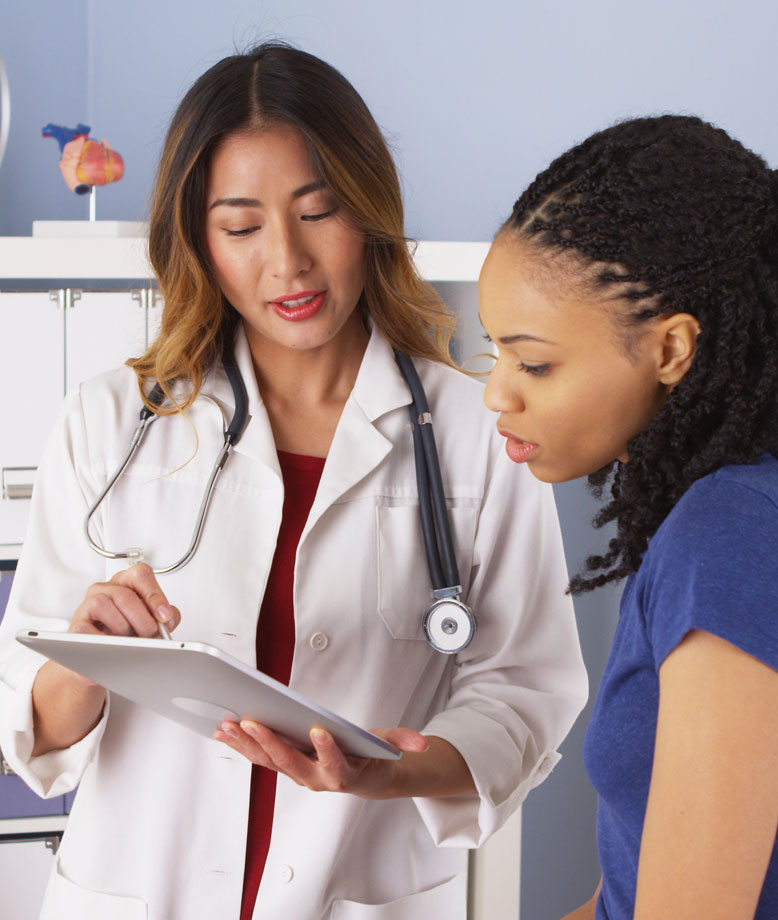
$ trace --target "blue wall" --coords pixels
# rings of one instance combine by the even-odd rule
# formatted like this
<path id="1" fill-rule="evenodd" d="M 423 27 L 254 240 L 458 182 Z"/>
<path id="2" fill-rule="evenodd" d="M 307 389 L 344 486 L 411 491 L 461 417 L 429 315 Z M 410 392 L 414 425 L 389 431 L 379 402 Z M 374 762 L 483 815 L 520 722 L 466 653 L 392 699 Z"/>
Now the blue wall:
<path id="1" fill-rule="evenodd" d="M 59 178 L 55 141 L 39 139 L 39 128 L 48 121 L 92 123 L 95 136 L 107 138 L 125 157 L 128 171 L 120 184 L 98 192 L 98 217 L 132 220 L 142 216 L 166 123 L 180 96 L 200 72 L 223 55 L 266 35 L 286 38 L 334 63 L 355 83 L 393 143 L 404 179 L 410 233 L 426 239 L 488 240 L 520 190 L 551 157 L 598 128 L 631 114 L 672 110 L 702 113 L 775 162 L 778 158 L 778 122 L 775 103 L 778 8 L 771 0 L 715 0 L 632 2 L 603 0 L 533 3 L 523 0 L 396 0 L 390 4 L 360 0 L 220 0 L 135 0 L 126 4 L 76 0 L 29 0 L 0 4 L 0 49 L 12 82 L 13 115 L 7 160 L 0 171 L 0 234 L 30 234 L 32 220 L 86 216 L 86 203 L 70 193 Z"/>
<path id="2" fill-rule="evenodd" d="M 10 77 L 13 109 L 9 147 L 0 172 L 0 235 L 27 235 L 33 219 L 86 218 L 87 203 L 69 192 L 58 174 L 56 142 L 40 138 L 40 127 L 48 121 L 92 124 L 94 136 L 107 138 L 126 158 L 126 177 L 117 185 L 98 191 L 97 217 L 134 220 L 144 215 L 153 172 L 168 119 L 184 91 L 203 70 L 224 55 L 267 37 L 284 38 L 333 62 L 356 85 L 390 139 L 403 177 L 410 234 L 424 239 L 489 240 L 522 188 L 551 158 L 595 130 L 629 115 L 674 111 L 699 114 L 717 123 L 778 166 L 778 5 L 770 0 L 654 0 L 650 3 L 600 0 L 539 3 L 526 0 L 395 0 L 390 4 L 365 0 L 220 0 L 134 0 L 125 4 L 78 0 L 7 0 L 0 7 L 0 50 Z M 589 896 L 599 876 L 594 843 L 594 801 L 579 760 L 587 710 L 562 749 L 567 756 L 525 806 L 521 912 L 526 920 L 555 920 Z M 576 605 L 584 650 L 596 688 L 617 613 L 618 591 L 582 598 Z M 574 571 L 589 548 L 604 544 L 587 527 L 595 507 L 578 482 L 557 488 L 569 564 Z"/>
<path id="3" fill-rule="evenodd" d="M 53 139 L 41 139 L 41 127 L 50 121 L 74 125 L 83 115 L 87 83 L 87 0 L 39 3 L 34 1 L 28 4 L 0 3 L 0 51 L 8 76 L 11 94 L 11 120 L 8 146 L 0 170 L 0 235 L 30 235 L 32 219 L 74 219 L 86 216 L 83 202 L 67 189 L 58 171 L 59 147 Z"/>

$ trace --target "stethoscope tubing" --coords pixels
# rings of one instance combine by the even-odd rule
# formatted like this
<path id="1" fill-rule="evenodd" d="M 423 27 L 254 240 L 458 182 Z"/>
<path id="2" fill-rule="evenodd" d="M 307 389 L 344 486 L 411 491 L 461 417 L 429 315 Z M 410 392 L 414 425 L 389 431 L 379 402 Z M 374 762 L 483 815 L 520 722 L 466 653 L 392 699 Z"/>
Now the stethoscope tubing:
<path id="1" fill-rule="evenodd" d="M 116 552 L 104 549 L 92 539 L 89 530 L 90 521 L 95 512 L 129 463 L 143 438 L 145 431 L 159 417 L 149 412 L 146 416 L 141 416 L 140 422 L 136 428 L 127 451 L 120 464 L 90 507 L 84 520 L 83 528 L 87 540 L 91 548 L 104 558 L 113 559 L 130 559 L 133 554 L 129 552 Z"/>
<path id="2" fill-rule="evenodd" d="M 426 555 L 431 582 L 434 588 L 441 587 L 445 582 L 436 535 L 435 521 L 423 444 L 421 439 L 416 430 L 418 423 L 416 410 L 412 404 L 409 408 L 411 421 L 420 517 Z"/>
<path id="3" fill-rule="evenodd" d="M 224 354 L 223 365 L 233 391 L 235 407 L 231 420 L 224 432 L 224 442 L 213 465 L 197 516 L 192 539 L 185 553 L 175 562 L 167 566 L 151 569 L 156 574 L 166 574 L 184 566 L 194 555 L 199 545 L 208 509 L 217 480 L 232 449 L 239 441 L 248 422 L 248 397 L 244 382 L 231 355 Z M 104 558 L 142 561 L 142 550 L 130 549 L 120 552 L 106 550 L 94 541 L 89 532 L 90 519 L 129 463 L 139 446 L 147 429 L 160 417 L 144 404 L 139 414 L 139 421 L 126 454 L 100 494 L 88 510 L 84 523 L 84 531 L 90 547 Z M 164 401 L 164 391 L 157 383 L 149 395 L 149 401 L 158 407 Z"/>
<path id="4" fill-rule="evenodd" d="M 459 586 L 459 573 L 449 521 L 440 465 L 428 402 L 418 374 L 411 358 L 401 352 L 395 352 L 395 356 L 411 391 L 412 401 L 409 411 L 412 425 L 421 521 L 433 588 L 437 590 Z"/>

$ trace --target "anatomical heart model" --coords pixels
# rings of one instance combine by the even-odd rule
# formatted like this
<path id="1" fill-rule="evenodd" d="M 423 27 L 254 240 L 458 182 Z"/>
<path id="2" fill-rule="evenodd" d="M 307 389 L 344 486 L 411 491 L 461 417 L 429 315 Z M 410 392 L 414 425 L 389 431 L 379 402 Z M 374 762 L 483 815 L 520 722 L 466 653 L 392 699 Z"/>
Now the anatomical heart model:
<path id="1" fill-rule="evenodd" d="M 49 123 L 42 130 L 42 137 L 54 137 L 59 143 L 61 154 L 59 168 L 69 188 L 77 194 L 87 194 L 93 186 L 100 186 L 119 181 L 124 175 L 124 163 L 120 154 L 111 148 L 105 140 L 99 142 L 89 137 L 90 127 L 80 123 L 73 129 Z"/>

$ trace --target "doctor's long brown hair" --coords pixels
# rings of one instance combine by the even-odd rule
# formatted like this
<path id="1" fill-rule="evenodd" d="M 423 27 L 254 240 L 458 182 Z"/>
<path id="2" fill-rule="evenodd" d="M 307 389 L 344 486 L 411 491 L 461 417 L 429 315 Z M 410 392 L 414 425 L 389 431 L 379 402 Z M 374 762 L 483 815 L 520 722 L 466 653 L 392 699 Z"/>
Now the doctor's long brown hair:
<path id="1" fill-rule="evenodd" d="M 240 317 L 222 295 L 206 248 L 204 229 L 208 170 L 214 150 L 228 135 L 280 125 L 292 125 L 304 135 L 315 168 L 366 239 L 366 281 L 361 305 L 394 347 L 408 353 L 453 365 L 448 346 L 455 322 L 433 289 L 415 270 L 404 233 L 402 199 L 395 167 L 383 136 L 360 96 L 339 72 L 316 57 L 281 43 L 262 43 L 248 53 L 224 58 L 199 78 L 185 96 L 171 121 L 158 170 L 150 219 L 149 254 L 165 303 L 159 335 L 144 355 L 127 363 L 137 372 L 142 393 L 150 381 L 158 379 L 166 390 L 177 380 L 188 380 L 193 388 L 187 399 L 169 411 L 177 411 L 191 404 L 208 372 L 235 331 Z"/>

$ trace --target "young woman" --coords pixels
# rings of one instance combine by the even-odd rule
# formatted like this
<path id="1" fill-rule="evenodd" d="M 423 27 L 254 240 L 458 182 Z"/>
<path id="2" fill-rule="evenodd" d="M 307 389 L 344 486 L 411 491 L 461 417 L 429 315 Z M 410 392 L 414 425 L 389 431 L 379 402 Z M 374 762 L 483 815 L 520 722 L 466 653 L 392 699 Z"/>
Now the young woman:
<path id="1" fill-rule="evenodd" d="M 166 301 L 160 335 L 144 357 L 83 386 L 68 399 L 40 469 L 29 528 L 3 627 L 0 744 L 13 767 L 41 794 L 56 795 L 81 783 L 43 909 L 45 918 L 298 918 L 465 917 L 467 851 L 494 831 L 558 759 L 555 750 L 584 703 L 585 685 L 551 490 L 507 462 L 482 401 L 482 388 L 453 368 L 447 347 L 453 319 L 414 270 L 405 239 L 398 181 L 385 142 L 360 97 L 342 76 L 317 58 L 285 46 L 269 45 L 219 62 L 196 82 L 173 117 L 159 169 L 149 237 L 152 262 Z M 312 732 L 313 755 L 301 754 L 258 723 L 225 721 L 211 741 L 141 708 L 14 644 L 15 630 L 26 627 L 154 636 L 160 619 L 178 638 L 207 642 L 283 681 L 310 699 L 364 727 L 378 726 L 405 754 L 396 762 L 345 757 L 328 733 Z M 394 350 L 411 356 L 430 401 L 462 590 L 479 623 L 473 640 L 455 655 L 440 654 L 426 642 L 421 622 L 432 590 L 422 535 L 409 408 L 411 395 Z M 238 368 L 248 394 L 249 422 L 218 479 L 196 553 L 187 564 L 154 577 L 185 552 L 223 432 L 236 404 L 225 369 Z M 83 518 L 122 459 L 138 420 L 141 400 L 161 417 L 90 520 L 92 537 L 106 549 L 142 545 L 148 565 L 105 560 L 86 545 Z M 161 408 L 149 394 L 158 381 L 168 398 Z"/>
<path id="2" fill-rule="evenodd" d="M 693 117 L 663 116 L 625 122 L 595 135 L 554 161 L 520 197 L 485 261 L 479 288 L 481 319 L 499 354 L 485 393 L 510 457 L 547 483 L 586 475 L 598 493 L 610 485 L 610 500 L 595 518 L 596 527 L 616 520 L 618 534 L 570 585 L 575 594 L 626 578 L 617 630 L 584 747 L 587 769 L 599 795 L 598 840 L 602 871 L 601 892 L 571 917 L 616 920 L 778 917 L 778 313 L 778 180 L 761 159 L 719 130 Z"/>

